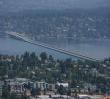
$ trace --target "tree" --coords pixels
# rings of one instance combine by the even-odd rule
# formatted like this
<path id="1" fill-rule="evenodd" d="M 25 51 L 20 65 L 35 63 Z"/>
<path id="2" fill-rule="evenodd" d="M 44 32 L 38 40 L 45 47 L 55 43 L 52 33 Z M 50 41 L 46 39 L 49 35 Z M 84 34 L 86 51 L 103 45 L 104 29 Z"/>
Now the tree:
<path id="1" fill-rule="evenodd" d="M 52 55 L 49 55 L 49 59 L 51 62 L 55 60 L 54 59 Z"/>
<path id="2" fill-rule="evenodd" d="M 23 56 L 21 57 L 23 58 L 22 62 L 23 68 L 25 68 L 29 65 L 30 61 L 30 56 L 29 52 L 25 52 Z"/>
<path id="3" fill-rule="evenodd" d="M 72 60 L 73 59 L 70 58 L 66 59 L 65 63 L 67 68 L 71 68 L 72 64 Z"/>
<path id="4" fill-rule="evenodd" d="M 62 86 L 64 85 L 60 85 L 58 88 L 58 90 L 57 90 L 60 95 L 65 95 L 66 91 L 66 89 Z"/>
<path id="5" fill-rule="evenodd" d="M 38 88 L 39 89 L 35 88 L 32 88 L 31 92 L 32 96 L 36 97 L 34 96 L 39 95 L 40 95 L 40 89 Z"/>
<path id="6" fill-rule="evenodd" d="M 3 86 L 2 89 L 3 90 L 2 97 L 4 99 L 9 99 L 9 96 L 10 88 L 6 81 L 5 81 Z"/>
<path id="7" fill-rule="evenodd" d="M 10 99 L 24 99 L 23 96 L 22 96 L 12 93 L 9 98 Z"/>
<path id="8" fill-rule="evenodd" d="M 67 92 L 67 96 L 71 96 L 71 89 L 69 88 Z"/>
<path id="9" fill-rule="evenodd" d="M 7 73 L 7 67 L 5 66 L 0 66 L 0 76 L 4 77 L 3 76 Z"/>
<path id="10" fill-rule="evenodd" d="M 40 55 L 41 60 L 44 64 L 46 59 L 47 61 L 47 53 L 43 52 L 40 54 Z"/>
<path id="11" fill-rule="evenodd" d="M 30 65 L 34 70 L 34 68 L 37 64 L 38 62 L 38 58 L 34 52 L 33 51 L 30 55 Z"/>

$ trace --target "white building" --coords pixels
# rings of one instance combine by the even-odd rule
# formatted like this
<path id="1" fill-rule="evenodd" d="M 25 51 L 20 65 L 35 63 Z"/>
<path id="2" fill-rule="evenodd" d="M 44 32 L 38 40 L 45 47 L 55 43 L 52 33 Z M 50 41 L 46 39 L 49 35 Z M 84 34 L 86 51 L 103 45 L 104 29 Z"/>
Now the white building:
<path id="1" fill-rule="evenodd" d="M 68 88 L 69 86 L 69 84 L 67 83 L 59 83 L 58 81 L 57 85 L 60 86 L 62 85 L 63 87 Z"/>

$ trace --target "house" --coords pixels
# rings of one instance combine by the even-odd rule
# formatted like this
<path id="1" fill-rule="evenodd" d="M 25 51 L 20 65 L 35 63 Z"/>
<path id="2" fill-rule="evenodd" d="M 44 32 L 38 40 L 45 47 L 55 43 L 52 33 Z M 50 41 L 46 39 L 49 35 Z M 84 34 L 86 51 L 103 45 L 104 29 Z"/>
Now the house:
<path id="1" fill-rule="evenodd" d="M 15 78 L 15 79 L 17 82 L 26 83 L 30 80 L 29 79 L 23 78 Z"/>
<path id="2" fill-rule="evenodd" d="M 24 90 L 23 84 L 15 81 L 16 82 L 10 82 L 9 86 L 10 84 L 10 93 L 19 93 L 19 94 L 24 92 L 25 88 Z"/>
<path id="3" fill-rule="evenodd" d="M 15 93 L 19 94 L 24 93 L 25 90 L 24 85 L 24 84 L 28 83 L 29 80 L 25 78 L 16 78 L 14 79 L 7 79 L 6 81 L 7 83 L 10 87 L 10 93 Z"/>
<path id="4" fill-rule="evenodd" d="M 59 83 L 58 81 L 57 86 L 61 86 L 61 85 L 66 88 L 70 87 L 69 86 L 69 83 Z"/>
<path id="5" fill-rule="evenodd" d="M 42 91 L 46 89 L 48 89 L 48 83 L 44 82 L 36 82 L 37 88 L 40 88 L 41 90 Z"/>

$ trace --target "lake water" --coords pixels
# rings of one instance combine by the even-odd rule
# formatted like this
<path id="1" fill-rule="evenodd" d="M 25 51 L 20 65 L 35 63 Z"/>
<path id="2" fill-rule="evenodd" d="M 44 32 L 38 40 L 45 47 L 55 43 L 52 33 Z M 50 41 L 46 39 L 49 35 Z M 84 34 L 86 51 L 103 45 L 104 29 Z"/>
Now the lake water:
<path id="1" fill-rule="evenodd" d="M 55 47 L 60 47 L 70 51 L 81 53 L 83 55 L 84 55 L 94 58 L 99 59 L 103 59 L 107 57 L 110 57 L 110 40 L 85 40 L 81 41 L 81 40 L 76 41 L 68 39 L 51 39 L 47 40 L 42 41 L 44 40 L 41 41 L 44 42 L 44 41 L 49 44 Z M 73 57 L 57 52 L 44 48 L 34 45 L 30 44 L 26 42 L 21 41 L 13 38 L 11 38 L 5 34 L 0 33 L 0 54 L 7 54 L 12 55 L 21 54 L 25 52 L 26 51 L 33 52 L 33 51 L 37 53 L 38 54 L 42 52 L 47 52 L 47 53 L 52 55 L 57 58 L 63 58 L 61 59 L 67 58 L 71 58 Z"/>

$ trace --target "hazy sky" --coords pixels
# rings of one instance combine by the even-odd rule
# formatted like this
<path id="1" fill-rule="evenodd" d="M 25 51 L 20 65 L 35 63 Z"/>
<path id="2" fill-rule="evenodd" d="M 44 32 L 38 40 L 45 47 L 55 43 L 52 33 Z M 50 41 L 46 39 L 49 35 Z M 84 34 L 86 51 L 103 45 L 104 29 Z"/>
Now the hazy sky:
<path id="1" fill-rule="evenodd" d="M 15 11 L 19 10 L 28 9 L 59 9 L 74 8 L 92 8 L 106 6 L 110 6 L 110 0 L 0 0 L 0 10 L 7 11 L 11 11 L 15 10 Z"/>

